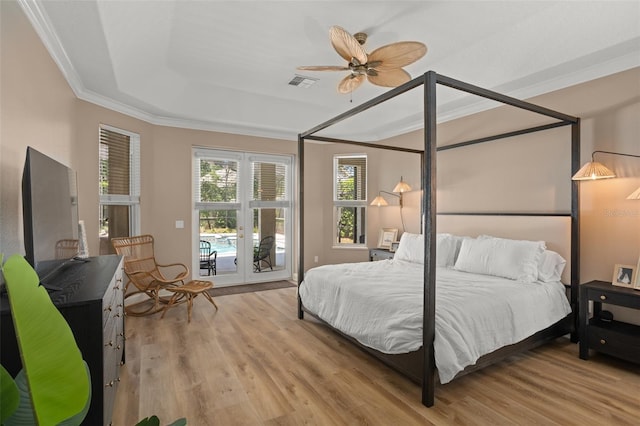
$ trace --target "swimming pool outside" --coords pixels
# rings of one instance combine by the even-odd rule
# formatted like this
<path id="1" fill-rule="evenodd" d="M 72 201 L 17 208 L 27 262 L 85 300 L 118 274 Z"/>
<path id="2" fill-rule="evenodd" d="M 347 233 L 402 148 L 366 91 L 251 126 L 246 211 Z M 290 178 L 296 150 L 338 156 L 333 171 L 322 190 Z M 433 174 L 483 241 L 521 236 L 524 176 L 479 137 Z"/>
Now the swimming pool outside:
<path id="1" fill-rule="evenodd" d="M 236 243 L 237 236 L 235 233 L 231 234 L 221 234 L 218 233 L 214 234 L 200 234 L 200 240 L 211 242 L 211 251 L 217 251 L 218 256 L 235 256 L 237 252 Z M 285 252 L 285 240 L 284 235 L 276 234 L 276 253 Z M 259 234 L 255 233 L 253 235 L 253 246 L 256 247 L 259 245 Z"/>

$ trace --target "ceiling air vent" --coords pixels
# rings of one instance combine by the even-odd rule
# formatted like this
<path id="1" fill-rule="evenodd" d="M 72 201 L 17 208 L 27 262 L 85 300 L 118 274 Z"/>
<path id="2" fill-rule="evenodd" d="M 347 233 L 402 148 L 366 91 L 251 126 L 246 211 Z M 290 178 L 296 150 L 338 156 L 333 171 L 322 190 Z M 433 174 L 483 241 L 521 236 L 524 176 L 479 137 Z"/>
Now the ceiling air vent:
<path id="1" fill-rule="evenodd" d="M 293 86 L 297 86 L 303 88 L 308 88 L 314 84 L 319 79 L 310 77 L 297 75 L 291 79 L 288 84 Z"/>

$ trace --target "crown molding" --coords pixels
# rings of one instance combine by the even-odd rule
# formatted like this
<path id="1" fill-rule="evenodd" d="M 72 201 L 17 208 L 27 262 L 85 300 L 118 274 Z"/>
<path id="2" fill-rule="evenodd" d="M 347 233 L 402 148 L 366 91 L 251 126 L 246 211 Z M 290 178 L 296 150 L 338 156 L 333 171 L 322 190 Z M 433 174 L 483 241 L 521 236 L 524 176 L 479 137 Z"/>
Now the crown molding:
<path id="1" fill-rule="evenodd" d="M 155 125 L 288 140 L 297 140 L 298 131 L 305 129 L 292 130 L 265 126 L 254 126 L 239 122 L 229 121 L 207 121 L 183 119 L 157 115 L 87 90 L 72 64 L 46 15 L 37 0 L 17 0 L 52 58 L 62 73 L 77 98 Z M 577 71 L 561 72 L 558 77 L 544 78 L 538 81 L 536 77 L 548 71 L 533 74 L 491 89 L 519 99 L 526 99 L 640 66 L 640 53 L 637 47 L 640 43 L 640 39 L 636 38 L 621 44 L 558 66 L 557 68 L 570 67 L 571 63 L 578 64 Z M 445 122 L 490 109 L 496 107 L 494 102 L 468 95 L 440 106 L 438 114 L 438 122 Z M 353 134 L 364 140 L 382 140 L 423 128 L 422 114 L 416 115 L 377 129 L 373 132 L 354 132 Z M 513 85 L 518 87 L 509 90 Z"/>

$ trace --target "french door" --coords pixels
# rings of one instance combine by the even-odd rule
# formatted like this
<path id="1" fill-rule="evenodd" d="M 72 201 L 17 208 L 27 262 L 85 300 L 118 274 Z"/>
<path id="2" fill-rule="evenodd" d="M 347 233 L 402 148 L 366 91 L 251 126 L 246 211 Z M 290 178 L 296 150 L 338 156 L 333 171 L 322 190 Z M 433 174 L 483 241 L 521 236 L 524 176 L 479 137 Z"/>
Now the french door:
<path id="1" fill-rule="evenodd" d="M 194 148 L 193 154 L 194 197 L 193 232 L 193 277 L 202 280 L 214 280 L 217 286 L 288 279 L 292 273 L 292 169 L 292 156 L 258 154 L 201 148 Z"/>

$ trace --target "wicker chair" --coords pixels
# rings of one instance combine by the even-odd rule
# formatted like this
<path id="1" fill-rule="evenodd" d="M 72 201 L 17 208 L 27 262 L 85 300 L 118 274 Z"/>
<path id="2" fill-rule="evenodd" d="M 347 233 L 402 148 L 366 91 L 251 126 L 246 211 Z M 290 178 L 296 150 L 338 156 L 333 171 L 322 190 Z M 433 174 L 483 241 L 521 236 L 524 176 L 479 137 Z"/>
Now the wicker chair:
<path id="1" fill-rule="evenodd" d="M 55 248 L 55 259 L 67 259 L 72 257 L 78 255 L 79 251 L 79 240 L 75 239 L 65 239 L 57 241 Z"/>
<path id="2" fill-rule="evenodd" d="M 111 240 L 116 253 L 124 257 L 124 270 L 129 280 L 125 287 L 125 300 L 133 295 L 145 294 L 152 300 L 144 299 L 125 306 L 125 310 L 128 315 L 136 316 L 151 315 L 163 309 L 172 297 L 159 294 L 164 290 L 173 289 L 184 284 L 184 280 L 189 276 L 189 268 L 182 263 L 164 264 L 157 264 L 154 253 L 154 239 L 150 234 L 130 237 L 115 238 Z M 135 289 L 131 290 L 129 284 L 133 284 Z M 165 275 L 171 273 L 172 277 Z M 175 298 L 172 303 L 176 302 Z"/>

